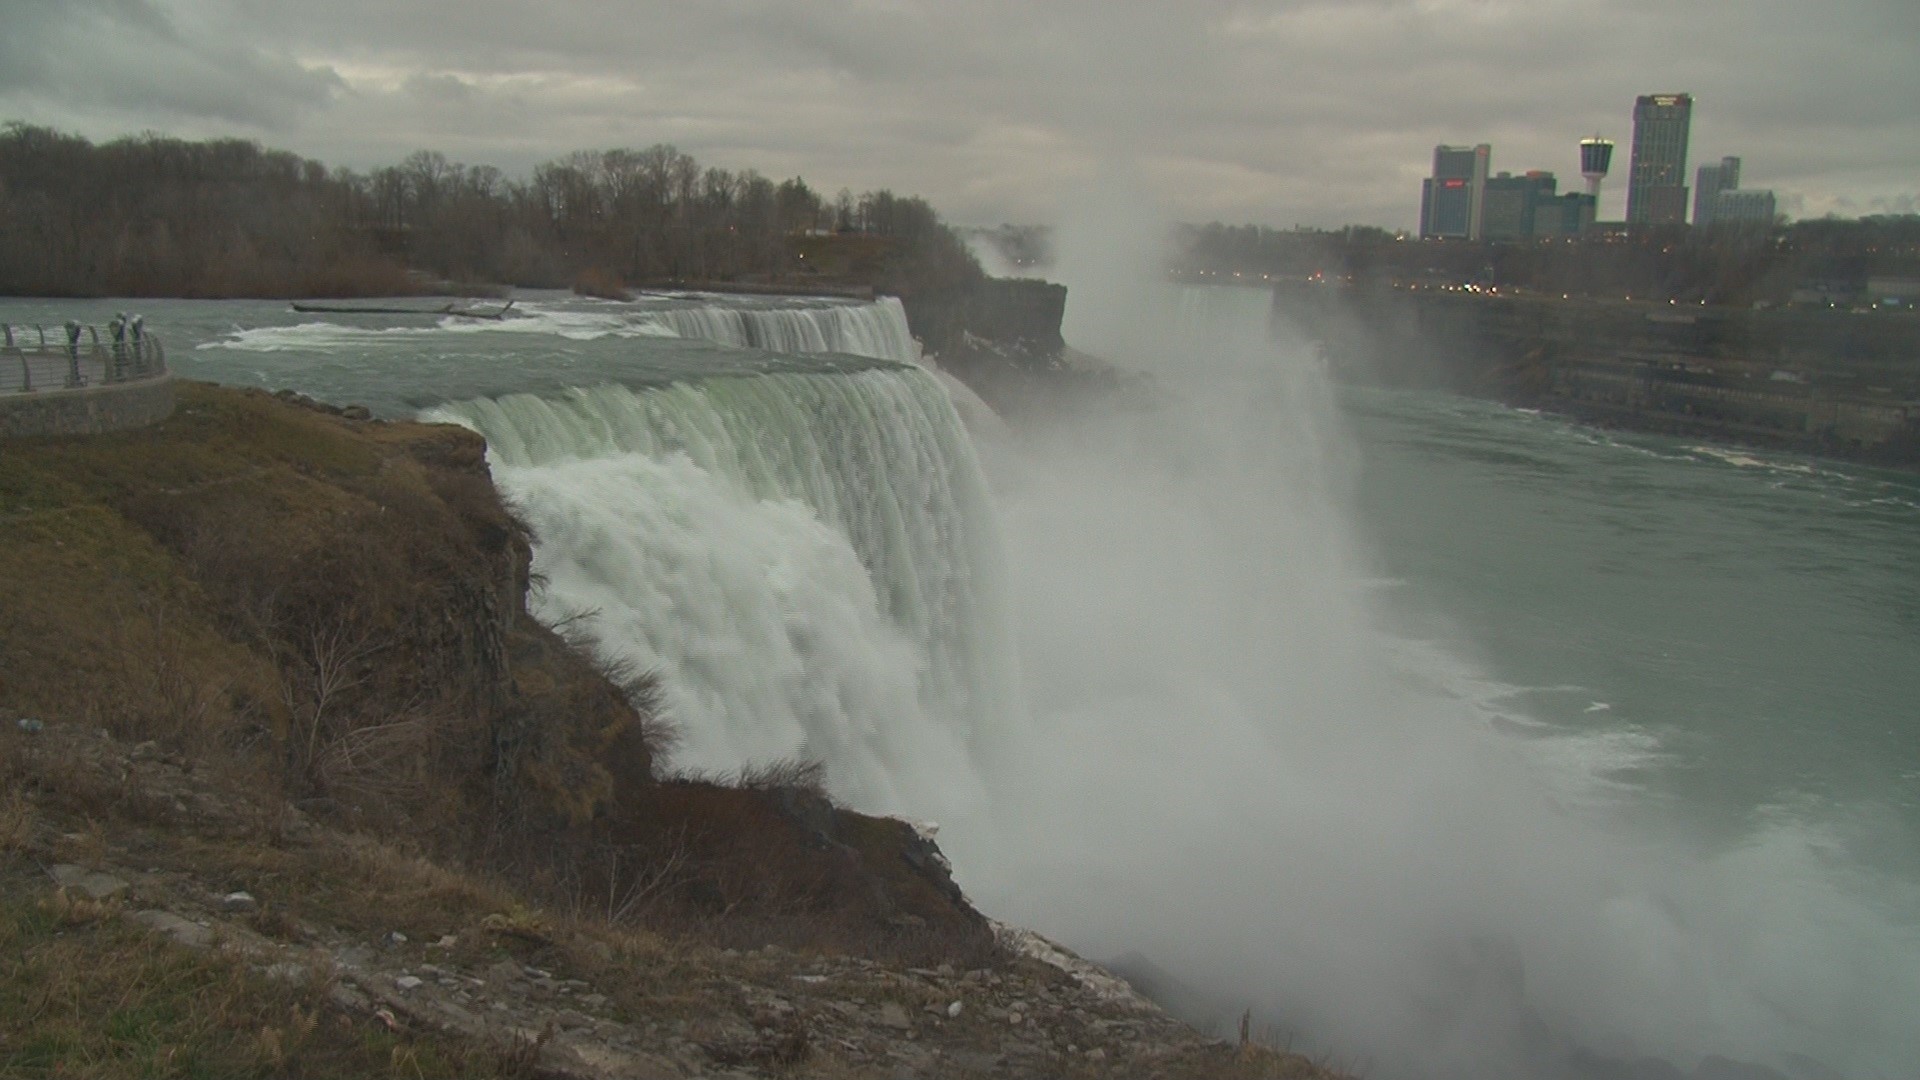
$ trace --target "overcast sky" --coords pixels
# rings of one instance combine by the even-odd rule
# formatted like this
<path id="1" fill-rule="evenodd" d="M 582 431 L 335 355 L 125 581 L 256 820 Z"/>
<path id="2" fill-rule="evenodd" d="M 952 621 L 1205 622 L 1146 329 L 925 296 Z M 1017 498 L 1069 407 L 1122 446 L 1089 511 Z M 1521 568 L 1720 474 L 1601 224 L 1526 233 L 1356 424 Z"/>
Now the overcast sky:
<path id="1" fill-rule="evenodd" d="M 104 139 L 149 129 L 189 137 L 235 134 L 353 168 L 391 163 L 421 147 L 524 176 L 534 164 L 574 149 L 672 143 L 709 164 L 805 178 L 818 190 L 885 188 L 925 195 L 952 221 L 980 224 L 1049 221 L 1101 170 L 1132 170 L 1180 220 L 1411 227 L 1435 143 L 1492 143 L 1494 170 L 1548 169 L 1577 186 L 1577 139 L 1598 133 L 1620 142 L 1601 216 L 1622 217 L 1634 95 L 1685 90 L 1696 96 L 1689 166 L 1739 154 L 1745 187 L 1772 187 L 1793 216 L 1920 211 L 1920 0 L 1377 0 L 1246 3 L 1204 0 L 679 0 L 0 0 L 0 115 Z"/>

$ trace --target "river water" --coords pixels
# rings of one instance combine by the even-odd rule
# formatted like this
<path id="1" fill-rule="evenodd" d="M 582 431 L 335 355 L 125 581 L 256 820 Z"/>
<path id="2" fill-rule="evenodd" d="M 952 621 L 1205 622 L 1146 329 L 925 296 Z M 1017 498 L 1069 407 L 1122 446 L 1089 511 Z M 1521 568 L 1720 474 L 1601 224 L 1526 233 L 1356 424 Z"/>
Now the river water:
<path id="1" fill-rule="evenodd" d="M 916 359 L 897 304 L 677 296 L 624 305 L 531 294 L 514 321 L 297 314 L 274 302 L 0 301 L 0 321 L 30 325 L 141 309 L 181 375 L 468 423 L 496 440 L 495 475 L 541 534 L 542 614 L 601 611 L 602 646 L 665 672 L 690 766 L 722 767 L 789 752 L 825 757 L 838 793 L 864 808 L 939 819 L 962 881 L 989 912 L 1051 932 L 1098 957 L 1138 950 L 1224 1008 L 1249 1007 L 1314 1046 L 1394 1076 L 1579 1075 L 1580 1054 L 1661 1057 L 1686 1070 L 1719 1053 L 1798 1076 L 1913 1077 L 1920 1045 L 1920 478 L 1793 457 L 1586 429 L 1546 416 L 1439 395 L 1331 388 L 1304 353 L 1270 339 L 1262 293 L 1188 291 L 1147 313 L 1164 332 L 1134 334 L 1171 405 L 1079 421 L 1048 437 L 973 447 Z"/>

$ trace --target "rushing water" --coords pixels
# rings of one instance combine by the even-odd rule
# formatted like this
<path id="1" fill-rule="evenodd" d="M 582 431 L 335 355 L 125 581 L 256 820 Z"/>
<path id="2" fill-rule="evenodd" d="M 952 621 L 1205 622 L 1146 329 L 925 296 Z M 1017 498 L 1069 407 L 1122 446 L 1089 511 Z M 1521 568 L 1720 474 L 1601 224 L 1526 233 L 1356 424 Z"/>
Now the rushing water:
<path id="1" fill-rule="evenodd" d="M 297 315 L 268 302 L 140 303 L 180 373 L 458 421 L 488 434 L 498 480 L 535 529 L 546 618 L 588 613 L 601 647 L 661 672 L 693 767 L 814 754 L 856 806 L 938 819 L 962 880 L 985 908 L 1105 956 L 1136 949 L 1195 988 L 1196 1008 L 1255 1009 L 1313 1046 L 1394 1076 L 1582 1076 L 1581 1055 L 1745 1058 L 1795 1076 L 1911 1077 L 1920 1044 L 1920 483 L 1906 475 L 1582 429 L 1550 418 L 1444 397 L 1333 390 L 1299 351 L 1272 341 L 1260 292 L 1193 290 L 1122 298 L 1107 315 L 1112 342 L 1075 340 L 1155 372 L 1165 393 L 1158 408 L 1087 418 L 997 455 L 988 477 L 940 384 L 919 367 L 897 303 L 663 297 L 625 305 L 535 295 L 519 320 Z M 122 304 L 0 300 L 0 321 L 103 320 Z"/>

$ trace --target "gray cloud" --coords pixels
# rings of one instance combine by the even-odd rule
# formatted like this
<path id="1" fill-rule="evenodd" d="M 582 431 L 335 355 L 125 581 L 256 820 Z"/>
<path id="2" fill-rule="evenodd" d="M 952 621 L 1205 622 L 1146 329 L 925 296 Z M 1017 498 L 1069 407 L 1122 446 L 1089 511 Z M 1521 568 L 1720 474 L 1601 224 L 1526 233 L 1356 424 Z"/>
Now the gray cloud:
<path id="1" fill-rule="evenodd" d="M 0 113 L 106 136 L 148 125 L 195 135 L 224 127 L 345 164 L 374 165 L 423 146 L 516 172 L 569 149 L 670 141 L 712 163 L 806 177 L 821 188 L 886 186 L 923 193 L 960 221 L 1046 219 L 1091 172 L 1124 164 L 1138 170 L 1178 215 L 1281 223 L 1411 225 L 1419 182 L 1435 142 L 1492 142 L 1496 168 L 1575 171 L 1575 141 L 1598 130 L 1625 144 L 1633 96 L 1663 89 L 1696 94 L 1694 159 L 1742 155 L 1747 179 L 1812 215 L 1845 206 L 1909 206 L 1920 183 L 1919 9 L 1908 0 L 1846 0 L 1820 7 L 1782 0 L 1733 5 L 1632 0 L 1434 0 L 1113 2 L 1109 0 L 717 0 L 695 4 L 606 0 L 335 0 L 87 0 L 29 5 L 25 29 L 0 44 Z M 1618 214 L 1624 185 L 1614 182 L 1606 210 Z"/>
<path id="2" fill-rule="evenodd" d="M 4 46 L 0 46 L 0 106 L 32 115 L 47 110 L 90 128 L 126 127 L 129 121 L 193 127 L 224 124 L 268 131 L 287 130 L 309 112 L 324 108 L 344 83 L 326 66 L 299 64 L 270 42 L 252 42 L 227 36 L 217 22 L 195 11 L 174 12 L 157 0 L 66 0 L 60 3 L 30 3 L 8 20 Z"/>

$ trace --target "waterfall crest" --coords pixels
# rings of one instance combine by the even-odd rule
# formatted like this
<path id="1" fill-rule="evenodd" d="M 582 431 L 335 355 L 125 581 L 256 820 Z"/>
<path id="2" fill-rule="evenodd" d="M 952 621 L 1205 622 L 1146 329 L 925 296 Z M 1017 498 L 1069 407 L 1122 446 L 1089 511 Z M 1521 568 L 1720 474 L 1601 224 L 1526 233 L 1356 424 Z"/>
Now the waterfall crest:
<path id="1" fill-rule="evenodd" d="M 903 812 L 927 801 L 905 795 L 927 784 L 973 784 L 971 758 L 992 745 L 991 729 L 1012 722 L 1019 699 L 1007 626 L 1003 557 L 977 459 L 950 402 L 930 374 L 917 368 L 888 368 L 833 375 L 767 374 L 637 388 L 607 385 L 550 396 L 519 394 L 446 406 L 428 415 L 473 427 L 487 437 L 497 478 L 539 537 L 534 569 L 548 581 L 536 610 L 552 621 L 590 610 L 603 650 L 663 676 L 671 718 L 684 727 L 683 765 L 715 769 L 798 754 L 826 761 L 835 791 L 866 808 Z"/>
<path id="2" fill-rule="evenodd" d="M 869 304 L 813 304 L 795 307 L 748 307 L 729 305 L 674 306 L 651 311 L 648 316 L 680 337 L 708 340 L 732 347 L 758 349 L 780 353 L 843 353 L 917 364 L 920 350 L 910 334 L 902 305 L 896 297 L 882 297 Z"/>

